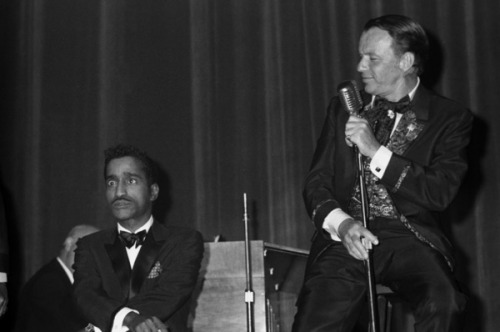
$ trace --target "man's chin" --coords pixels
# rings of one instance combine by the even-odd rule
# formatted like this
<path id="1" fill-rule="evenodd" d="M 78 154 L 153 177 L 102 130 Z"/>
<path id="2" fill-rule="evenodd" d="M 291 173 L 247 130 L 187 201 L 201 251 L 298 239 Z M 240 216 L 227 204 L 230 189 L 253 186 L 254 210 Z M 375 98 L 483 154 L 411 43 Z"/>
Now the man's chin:
<path id="1" fill-rule="evenodd" d="M 113 217 L 117 220 L 120 221 L 122 221 L 130 219 L 132 216 L 132 215 L 129 211 L 119 210 L 112 210 Z"/>
<path id="2" fill-rule="evenodd" d="M 372 83 L 371 85 L 368 81 L 368 83 L 364 83 L 364 91 L 369 94 L 374 95 L 376 91 L 375 92 L 376 88 Z"/>

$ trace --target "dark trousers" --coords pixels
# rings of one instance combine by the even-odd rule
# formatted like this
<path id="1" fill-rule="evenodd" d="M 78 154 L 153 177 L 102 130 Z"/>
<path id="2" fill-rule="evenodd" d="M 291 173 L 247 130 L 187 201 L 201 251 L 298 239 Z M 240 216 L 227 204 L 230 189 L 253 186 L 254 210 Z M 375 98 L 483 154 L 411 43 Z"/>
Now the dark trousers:
<path id="1" fill-rule="evenodd" d="M 415 318 L 415 331 L 429 332 L 460 331 L 460 314 L 465 309 L 466 297 L 461 292 L 453 275 L 443 256 L 436 250 L 419 240 L 397 220 L 376 220 L 370 223 L 370 229 L 379 239 L 379 245 L 374 247 L 373 254 L 376 282 L 386 285 L 411 305 Z M 364 263 L 351 257 L 341 243 L 336 243 L 330 247 L 313 262 L 308 265 L 301 293 L 297 302 L 297 310 L 292 331 L 297 332 L 342 331 L 351 332 L 366 301 L 367 281 Z"/>

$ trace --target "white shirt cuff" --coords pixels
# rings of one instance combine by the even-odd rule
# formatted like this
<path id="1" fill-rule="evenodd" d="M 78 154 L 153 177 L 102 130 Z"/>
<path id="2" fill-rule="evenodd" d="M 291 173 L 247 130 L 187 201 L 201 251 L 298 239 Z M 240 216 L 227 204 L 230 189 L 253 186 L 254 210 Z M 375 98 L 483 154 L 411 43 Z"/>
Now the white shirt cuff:
<path id="1" fill-rule="evenodd" d="M 380 147 L 375 154 L 372 159 L 370 163 L 370 169 L 372 173 L 380 179 L 382 178 L 386 170 L 390 160 L 392 156 L 392 151 L 391 151 L 387 148 L 384 146 L 380 146 Z"/>
<path id="2" fill-rule="evenodd" d="M 1 272 L 0 273 L 0 282 L 4 282 L 3 283 L 7 282 L 7 273 Z"/>
<path id="3" fill-rule="evenodd" d="M 116 314 L 113 322 L 113 326 L 111 332 L 122 332 L 129 331 L 128 327 L 124 326 L 123 322 L 127 314 L 131 312 L 139 313 L 138 311 L 125 307 L 124 307 Z"/>
<path id="4" fill-rule="evenodd" d="M 343 221 L 349 218 L 353 218 L 351 216 L 347 214 L 339 208 L 336 208 L 329 213 L 324 220 L 322 228 L 326 230 L 331 236 L 331 238 L 335 241 L 341 241 L 338 232 L 338 228 Z"/>

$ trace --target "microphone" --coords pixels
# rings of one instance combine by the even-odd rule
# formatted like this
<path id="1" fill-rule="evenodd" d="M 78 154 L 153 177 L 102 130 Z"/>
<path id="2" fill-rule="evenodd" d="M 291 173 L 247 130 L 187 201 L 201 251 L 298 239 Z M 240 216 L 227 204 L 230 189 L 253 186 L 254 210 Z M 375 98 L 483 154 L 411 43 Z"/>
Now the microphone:
<path id="1" fill-rule="evenodd" d="M 354 80 L 346 81 L 339 84 L 337 89 L 342 104 L 345 110 L 351 115 L 358 116 L 359 112 L 363 107 L 363 102 L 360 93 Z"/>
<path id="2" fill-rule="evenodd" d="M 344 109 L 351 115 L 358 116 L 360 111 L 363 107 L 363 102 L 355 81 L 351 80 L 340 83 L 337 90 Z M 373 257 L 371 252 L 372 248 L 370 246 L 369 251 L 368 258 L 365 262 L 368 282 L 368 293 L 370 317 L 370 331 L 379 331 L 378 308 L 378 304 L 376 294 L 374 270 L 373 263 Z M 357 156 L 357 169 L 359 185 L 361 197 L 361 202 L 363 226 L 368 230 L 368 219 L 370 208 L 368 200 L 368 194 L 366 186 L 366 179 L 364 169 L 363 155 L 359 152 L 359 148 L 355 145 L 352 146 Z M 346 139 L 350 141 L 349 137 Z"/>

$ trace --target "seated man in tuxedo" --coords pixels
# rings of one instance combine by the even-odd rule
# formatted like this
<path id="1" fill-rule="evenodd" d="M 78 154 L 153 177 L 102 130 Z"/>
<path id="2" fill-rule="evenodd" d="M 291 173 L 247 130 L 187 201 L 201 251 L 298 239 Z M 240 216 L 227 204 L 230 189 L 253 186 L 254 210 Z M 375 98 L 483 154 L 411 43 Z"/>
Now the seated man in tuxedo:
<path id="1" fill-rule="evenodd" d="M 17 314 L 16 331 L 21 332 L 37 331 L 42 332 L 70 332 L 83 331 L 86 325 L 86 321 L 78 311 L 73 301 L 72 295 L 74 252 L 78 239 L 98 231 L 96 227 L 89 225 L 79 225 L 73 227 L 65 239 L 58 256 L 45 265 L 33 275 L 23 287 L 21 293 L 19 310 Z"/>
<path id="2" fill-rule="evenodd" d="M 203 241 L 200 233 L 185 227 L 163 226 L 152 216 L 152 206 L 159 193 L 156 167 L 153 161 L 143 152 L 132 146 L 119 145 L 105 151 L 105 162 L 104 173 L 106 189 L 106 197 L 115 221 L 112 227 L 79 240 L 75 258 L 75 280 L 74 295 L 77 303 L 89 323 L 88 330 L 106 331 L 161 332 L 170 331 L 175 332 L 186 331 L 189 300 L 196 283 L 203 254 Z"/>
<path id="3" fill-rule="evenodd" d="M 428 53 L 428 38 L 422 26 L 408 17 L 397 15 L 387 15 L 367 21 L 360 38 L 358 49 L 360 56 L 357 68 L 364 85 L 365 108 L 357 115 L 346 113 L 338 97 L 332 100 L 305 184 L 304 197 L 307 210 L 316 228 L 292 332 L 351 331 L 366 298 L 367 284 L 365 262 L 372 254 L 375 280 L 389 287 L 411 305 L 415 318 L 415 330 L 420 331 L 460 331 L 460 315 L 465 308 L 466 300 L 453 274 L 454 263 L 451 243 L 442 229 L 439 212 L 447 208 L 457 193 L 467 169 L 466 150 L 470 139 L 473 117 L 469 111 L 458 103 L 438 95 L 425 88 L 419 79 Z M 362 157 L 366 188 L 360 185 L 358 167 L 358 151 Z M 363 225 L 365 211 L 367 218 L 368 228 Z"/>

